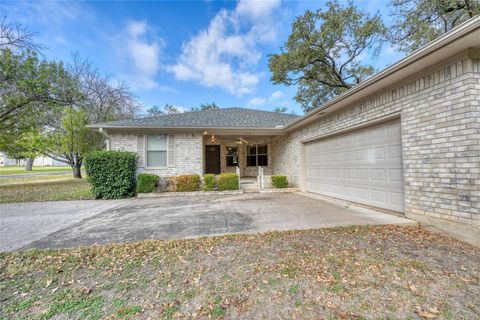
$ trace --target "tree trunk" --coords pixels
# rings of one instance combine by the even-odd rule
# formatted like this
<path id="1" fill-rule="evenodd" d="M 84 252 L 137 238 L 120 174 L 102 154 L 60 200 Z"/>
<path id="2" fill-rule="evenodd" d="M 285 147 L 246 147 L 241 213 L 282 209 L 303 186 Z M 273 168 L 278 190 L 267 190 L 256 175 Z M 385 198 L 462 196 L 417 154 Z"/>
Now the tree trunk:
<path id="1" fill-rule="evenodd" d="M 80 179 L 82 178 L 81 171 L 81 164 L 76 163 L 72 165 L 73 174 L 73 178 L 80 178 Z"/>
<path id="2" fill-rule="evenodd" d="M 31 157 L 26 159 L 25 170 L 28 171 L 32 171 L 33 163 L 35 158 L 33 157 Z"/>

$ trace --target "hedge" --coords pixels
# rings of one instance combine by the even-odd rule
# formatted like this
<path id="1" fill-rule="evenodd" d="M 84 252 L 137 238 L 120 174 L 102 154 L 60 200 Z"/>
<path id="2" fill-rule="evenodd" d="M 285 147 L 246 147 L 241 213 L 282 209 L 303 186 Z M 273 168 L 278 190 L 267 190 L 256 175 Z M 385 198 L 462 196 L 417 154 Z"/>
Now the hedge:
<path id="1" fill-rule="evenodd" d="M 135 194 L 135 179 L 137 159 L 137 154 L 132 152 L 116 151 L 93 151 L 85 154 L 84 163 L 88 180 L 92 187 L 91 190 L 92 194 L 95 198 L 110 199 L 114 199 L 130 197 Z"/>
<path id="2" fill-rule="evenodd" d="M 239 188 L 239 184 L 238 175 L 235 173 L 223 173 L 218 176 L 217 181 L 218 189 L 219 191 L 230 190 L 238 190 Z"/>
<path id="3" fill-rule="evenodd" d="M 172 177 L 159 177 L 159 180 L 157 184 L 158 185 L 157 190 L 159 192 L 175 192 L 176 190 L 176 186 L 175 188 L 176 182 L 176 177 L 174 176 L 170 176 Z"/>
<path id="4" fill-rule="evenodd" d="M 214 191 L 216 186 L 215 175 L 213 174 L 205 174 L 204 177 L 204 183 L 203 190 L 206 191 Z"/>
<path id="5" fill-rule="evenodd" d="M 153 174 L 141 173 L 137 176 L 137 185 L 136 189 L 137 193 L 150 193 L 155 191 L 159 181 L 159 176 Z"/>
<path id="6" fill-rule="evenodd" d="M 184 192 L 199 191 L 201 183 L 199 174 L 190 174 L 188 175 L 181 175 L 177 177 L 177 180 L 176 191 L 180 192 Z"/>
<path id="7" fill-rule="evenodd" d="M 277 175 L 275 176 L 271 176 L 272 185 L 276 188 L 287 188 L 288 186 L 288 181 L 287 176 Z"/>

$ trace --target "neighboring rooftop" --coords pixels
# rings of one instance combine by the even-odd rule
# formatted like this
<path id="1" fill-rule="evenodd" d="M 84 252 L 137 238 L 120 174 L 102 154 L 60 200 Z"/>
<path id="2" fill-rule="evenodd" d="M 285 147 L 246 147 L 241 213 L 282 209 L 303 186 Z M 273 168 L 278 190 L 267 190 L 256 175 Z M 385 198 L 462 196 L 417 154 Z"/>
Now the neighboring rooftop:
<path id="1" fill-rule="evenodd" d="M 170 114 L 154 117 L 113 121 L 111 122 L 100 123 L 89 125 L 90 128 L 125 128 L 129 127 L 148 128 L 156 127 L 161 128 L 269 128 L 279 128 L 283 127 L 299 117 L 296 115 L 243 108 L 223 108 L 223 109 L 200 111 L 189 112 L 174 114 Z"/>

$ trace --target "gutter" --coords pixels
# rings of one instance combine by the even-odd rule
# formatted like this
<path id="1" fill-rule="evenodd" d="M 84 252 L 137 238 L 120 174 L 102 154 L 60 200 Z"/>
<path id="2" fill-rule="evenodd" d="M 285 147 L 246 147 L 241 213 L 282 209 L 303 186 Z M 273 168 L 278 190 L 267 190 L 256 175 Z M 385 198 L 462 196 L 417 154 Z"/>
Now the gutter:
<path id="1" fill-rule="evenodd" d="M 285 127 L 275 127 L 271 128 L 265 127 L 204 127 L 206 126 L 200 127 L 191 127 L 169 126 L 148 125 L 146 126 L 131 126 L 133 125 L 125 126 L 117 126 L 107 125 L 103 126 L 95 125 L 87 125 L 86 128 L 99 129 L 100 131 L 104 129 L 167 129 L 190 130 L 260 130 L 277 131 L 281 132 Z"/>
<path id="2" fill-rule="evenodd" d="M 458 39 L 480 28 L 480 16 L 476 16 L 460 25 L 451 31 L 432 41 L 426 46 L 415 51 L 406 57 L 368 79 L 320 106 L 300 118 L 293 121 L 284 127 L 283 130 L 287 130 L 295 126 L 301 125 L 302 122 L 349 97 L 375 84 L 389 76 L 401 70 Z"/>

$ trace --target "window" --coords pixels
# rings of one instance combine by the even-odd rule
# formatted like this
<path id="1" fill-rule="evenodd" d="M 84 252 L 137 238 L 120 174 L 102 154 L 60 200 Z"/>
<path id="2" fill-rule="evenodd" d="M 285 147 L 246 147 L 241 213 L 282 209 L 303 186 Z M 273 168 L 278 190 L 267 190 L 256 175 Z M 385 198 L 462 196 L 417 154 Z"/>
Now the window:
<path id="1" fill-rule="evenodd" d="M 268 155 L 267 144 L 263 144 L 261 145 L 257 145 L 257 158 L 258 156 L 257 165 L 260 166 L 268 166 Z"/>
<path id="2" fill-rule="evenodd" d="M 147 135 L 147 167 L 167 167 L 167 135 Z"/>
<path id="3" fill-rule="evenodd" d="M 253 145 L 249 145 L 247 148 L 247 166 L 268 166 L 268 148 L 267 144 L 255 144 Z"/>
<path id="4" fill-rule="evenodd" d="M 229 166 L 238 166 L 238 158 L 237 147 L 227 147 L 226 150 L 226 165 Z"/>

